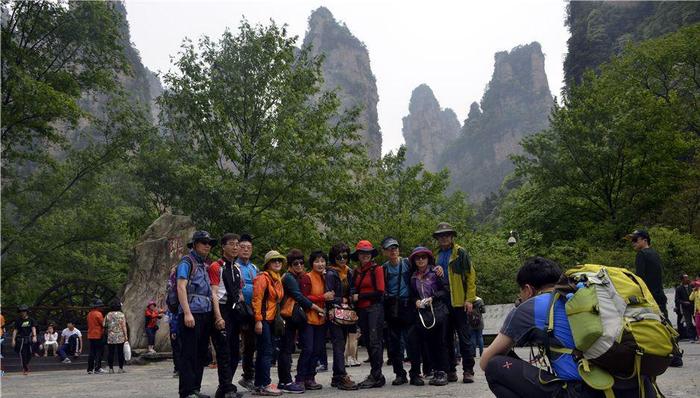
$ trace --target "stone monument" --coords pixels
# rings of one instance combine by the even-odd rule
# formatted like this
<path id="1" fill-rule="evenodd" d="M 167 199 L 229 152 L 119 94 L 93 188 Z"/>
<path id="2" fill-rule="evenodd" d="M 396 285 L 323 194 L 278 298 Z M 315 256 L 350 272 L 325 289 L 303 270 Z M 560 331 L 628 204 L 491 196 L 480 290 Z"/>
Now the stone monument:
<path id="1" fill-rule="evenodd" d="M 129 328 L 129 341 L 132 349 L 147 348 L 147 342 L 145 331 L 145 317 L 144 312 L 149 301 L 155 300 L 158 308 L 166 309 L 165 296 L 169 277 L 171 270 L 187 252 L 187 243 L 196 229 L 194 224 L 189 216 L 163 214 L 149 226 L 143 235 L 135 244 L 132 263 L 122 295 L 123 311 L 126 316 Z M 155 350 L 160 351 L 170 351 L 169 328 L 165 314 L 159 322 L 159 329 L 156 336 Z"/>

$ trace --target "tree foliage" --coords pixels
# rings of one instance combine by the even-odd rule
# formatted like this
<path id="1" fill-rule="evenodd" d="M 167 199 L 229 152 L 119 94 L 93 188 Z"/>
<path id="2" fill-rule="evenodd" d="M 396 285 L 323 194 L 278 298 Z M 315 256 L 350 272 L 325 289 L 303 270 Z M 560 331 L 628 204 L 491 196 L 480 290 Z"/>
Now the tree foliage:
<path id="1" fill-rule="evenodd" d="M 611 238 L 620 236 L 645 215 L 661 207 L 686 179 L 690 169 L 687 159 L 692 158 L 698 146 L 698 96 L 700 92 L 696 75 L 700 68 L 699 25 L 685 29 L 675 34 L 628 49 L 622 56 L 603 66 L 599 77 L 589 73 L 580 85 L 572 87 L 564 105 L 553 110 L 549 129 L 522 141 L 526 155 L 514 157 L 518 173 L 528 177 L 529 184 L 522 193 L 529 201 L 527 207 L 517 204 L 522 210 L 514 210 L 512 214 L 521 214 L 525 211 L 547 211 L 534 227 L 542 231 L 549 230 L 543 218 L 549 218 L 552 223 L 582 231 L 597 230 Z M 561 218 L 551 220 L 552 213 Z"/>
<path id="2" fill-rule="evenodd" d="M 353 137 L 355 112 L 337 113 L 338 101 L 333 92 L 320 92 L 320 57 L 310 57 L 308 47 L 298 51 L 295 46 L 296 37 L 288 37 L 285 28 L 273 24 L 252 26 L 243 20 L 237 35 L 227 30 L 218 42 L 204 36 L 197 45 L 186 40 L 174 65 L 176 70 L 164 75 L 167 90 L 161 99 L 162 123 L 167 135 L 160 141 L 152 143 L 153 149 L 145 153 L 141 175 L 164 205 L 193 216 L 196 221 L 217 233 L 231 230 L 251 232 L 270 244 L 278 244 L 295 235 L 291 230 L 314 231 L 322 222 L 318 216 L 331 210 L 334 198 L 326 193 L 338 191 L 351 180 L 351 163 L 361 163 L 360 148 L 348 145 L 345 139 Z"/>
<path id="3" fill-rule="evenodd" d="M 81 276 L 104 281 L 118 290 L 124 279 L 132 242 L 154 215 L 141 203 L 145 193 L 137 182 L 129 177 L 130 161 L 140 142 L 150 134 L 155 134 L 148 112 L 132 102 L 119 86 L 118 77 L 130 72 L 130 67 L 125 61 L 121 35 L 124 18 L 107 2 L 19 2 L 3 2 L 2 42 L 3 46 L 2 69 L 3 102 L 2 113 L 3 171 L 2 192 L 2 285 L 6 304 L 27 303 L 56 281 Z M 93 100 L 88 110 L 82 104 Z"/>

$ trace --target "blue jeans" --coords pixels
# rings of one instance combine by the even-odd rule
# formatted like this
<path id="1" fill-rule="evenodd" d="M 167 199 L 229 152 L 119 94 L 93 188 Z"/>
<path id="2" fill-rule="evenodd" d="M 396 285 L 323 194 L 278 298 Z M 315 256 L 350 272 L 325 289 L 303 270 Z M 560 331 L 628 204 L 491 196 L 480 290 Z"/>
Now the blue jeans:
<path id="1" fill-rule="evenodd" d="M 255 340 L 257 353 L 255 361 L 255 369 L 254 386 L 260 388 L 268 386 L 271 382 L 270 371 L 272 361 L 273 347 L 273 342 L 271 328 L 271 322 L 263 320 L 262 323 L 262 333 L 256 336 Z"/>
<path id="2" fill-rule="evenodd" d="M 148 345 L 152 346 L 155 345 L 155 341 L 156 337 L 157 327 L 153 328 L 146 327 L 145 330 L 147 337 L 147 339 Z"/>
<path id="3" fill-rule="evenodd" d="M 474 347 L 479 349 L 479 355 L 481 356 L 483 353 L 484 347 L 483 330 L 481 329 L 471 329 L 470 332 L 470 336 L 472 344 Z"/>
<path id="4" fill-rule="evenodd" d="M 73 355 L 76 353 L 78 346 L 78 335 L 71 335 L 68 339 L 58 350 L 58 354 L 61 360 L 65 360 L 68 356 Z"/>

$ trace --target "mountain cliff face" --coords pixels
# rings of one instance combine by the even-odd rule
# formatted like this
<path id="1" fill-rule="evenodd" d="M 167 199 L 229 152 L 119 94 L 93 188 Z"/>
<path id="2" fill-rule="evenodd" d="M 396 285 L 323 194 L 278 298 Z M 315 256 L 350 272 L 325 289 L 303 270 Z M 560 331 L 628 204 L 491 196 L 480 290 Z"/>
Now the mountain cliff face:
<path id="1" fill-rule="evenodd" d="M 553 102 L 544 68 L 544 57 L 539 43 L 534 42 L 527 45 L 517 47 L 508 52 L 499 52 L 495 54 L 495 64 L 493 76 L 484 94 L 480 104 L 473 103 L 459 137 L 444 150 L 438 164 L 438 168 L 446 167 L 450 170 L 452 179 L 452 189 L 461 190 L 467 193 L 472 201 L 481 201 L 490 193 L 498 190 L 505 176 L 514 170 L 514 167 L 508 155 L 521 153 L 520 139 L 548 127 L 548 116 Z"/>
<path id="2" fill-rule="evenodd" d="M 341 104 L 341 110 L 348 109 L 358 106 L 362 109 L 358 118 L 360 142 L 366 146 L 370 158 L 377 159 L 381 156 L 381 149 L 382 139 L 378 119 L 377 109 L 378 97 L 375 77 L 372 73 L 370 66 L 369 54 L 364 44 L 354 36 L 346 26 L 337 22 L 329 10 L 324 7 L 320 7 L 312 13 L 309 19 L 309 28 L 304 39 L 303 46 L 312 46 L 312 55 L 325 54 L 325 59 L 323 64 L 324 90 L 337 90 Z"/>
<path id="3" fill-rule="evenodd" d="M 567 7 L 567 22 L 571 35 L 568 41 L 568 51 L 564 64 L 566 83 L 579 82 L 587 69 L 594 69 L 621 51 L 628 42 L 637 42 L 677 31 L 680 27 L 700 22 L 700 2 L 666 1 L 662 2 L 634 1 L 611 2 L 607 1 L 571 1 Z"/>
<path id="4" fill-rule="evenodd" d="M 139 53 L 131 44 L 126 8 L 122 2 L 113 2 L 112 4 L 116 11 L 122 16 L 121 43 L 130 68 L 130 74 L 119 74 L 117 78 L 129 101 L 143 105 L 150 114 L 155 125 L 157 123 L 158 109 L 155 100 L 164 91 L 157 75 L 142 64 Z M 66 135 L 73 146 L 80 148 L 87 144 L 91 140 L 102 140 L 99 131 L 95 131 L 90 125 L 82 123 L 77 129 L 71 130 L 66 126 Z M 103 94 L 85 93 L 78 102 L 82 109 L 94 115 L 102 115 L 108 105 L 109 97 Z"/>
<path id="5" fill-rule="evenodd" d="M 448 144 L 452 143 L 457 137 L 460 131 L 460 124 L 454 111 L 448 108 L 442 109 L 429 86 L 422 84 L 413 90 L 409 106 L 409 115 L 403 118 L 403 135 L 406 142 L 411 144 L 407 146 L 406 162 L 408 166 L 422 162 L 426 170 L 433 172 L 438 171 L 438 159 Z"/>

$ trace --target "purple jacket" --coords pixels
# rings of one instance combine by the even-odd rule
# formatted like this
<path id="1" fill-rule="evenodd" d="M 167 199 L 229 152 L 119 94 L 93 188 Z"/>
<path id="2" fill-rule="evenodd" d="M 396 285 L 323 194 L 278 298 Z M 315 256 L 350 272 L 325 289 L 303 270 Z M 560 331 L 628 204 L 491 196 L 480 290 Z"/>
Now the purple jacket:
<path id="1" fill-rule="evenodd" d="M 432 268 L 424 274 L 422 278 L 418 278 L 419 271 L 414 272 L 411 278 L 411 296 L 413 300 L 422 299 L 432 297 L 435 299 L 446 300 L 449 296 L 448 283 L 444 277 L 442 278 L 438 277 L 433 268 Z"/>

